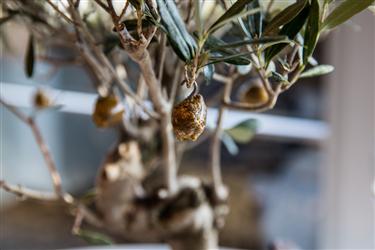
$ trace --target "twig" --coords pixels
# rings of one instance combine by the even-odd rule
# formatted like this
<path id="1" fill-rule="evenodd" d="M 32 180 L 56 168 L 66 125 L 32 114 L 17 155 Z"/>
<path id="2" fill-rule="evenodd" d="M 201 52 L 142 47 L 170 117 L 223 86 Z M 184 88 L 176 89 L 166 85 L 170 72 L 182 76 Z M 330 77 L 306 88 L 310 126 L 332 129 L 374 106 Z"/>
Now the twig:
<path id="1" fill-rule="evenodd" d="M 94 214 L 83 204 L 82 203 L 78 203 L 75 214 L 75 218 L 74 223 L 72 229 L 72 234 L 78 235 L 80 232 L 83 221 L 87 221 L 90 224 L 98 228 L 103 227 L 103 222 Z"/>
<path id="2" fill-rule="evenodd" d="M 109 11 L 109 7 L 104 4 L 101 0 L 94 0 L 99 6 L 108 12 Z"/>
<path id="3" fill-rule="evenodd" d="M 32 117 L 28 117 L 22 113 L 15 107 L 8 104 L 3 100 L 0 97 L 0 103 L 4 105 L 5 107 L 19 118 L 30 127 L 43 156 L 46 163 L 46 165 L 50 173 L 56 195 L 62 199 L 64 199 L 64 194 L 61 185 L 61 178 L 59 174 L 46 144 L 43 138 L 39 129 L 35 123 L 34 119 Z"/>
<path id="4" fill-rule="evenodd" d="M 225 190 L 222 179 L 220 159 L 221 145 L 222 127 L 224 116 L 226 110 L 226 106 L 220 105 L 219 111 L 215 130 L 212 139 L 210 150 L 211 155 L 210 162 L 212 178 L 216 197 L 222 200 L 226 199 L 227 194 L 222 191 Z M 234 81 L 237 76 L 236 75 L 232 78 L 227 78 L 223 76 L 216 74 L 215 79 L 218 80 L 222 80 L 225 84 L 223 96 L 223 102 L 227 102 L 230 97 L 230 94 L 232 87 Z"/>
<path id="5" fill-rule="evenodd" d="M 52 2 L 51 0 L 47 0 L 47 2 L 58 14 L 62 16 L 64 20 L 65 20 L 69 23 L 76 25 L 77 24 L 66 15 L 53 3 Z"/>
<path id="6" fill-rule="evenodd" d="M 0 180 L 0 188 L 21 198 L 28 198 L 37 200 L 48 201 L 55 201 L 59 200 L 59 198 L 55 193 L 38 191 L 23 187 L 24 186 L 17 185 L 13 185 L 9 184 L 2 180 Z"/>
<path id="7" fill-rule="evenodd" d="M 121 20 L 125 14 L 127 9 L 129 5 L 129 0 L 126 0 L 125 6 L 124 7 L 121 12 L 119 16 L 119 21 L 121 21 Z"/>
<path id="8" fill-rule="evenodd" d="M 0 103 L 3 105 L 11 112 L 16 116 L 22 121 L 27 124 L 29 119 L 26 115 L 21 112 L 14 106 L 10 105 L 7 103 L 1 98 L 0 99 Z"/>
<path id="9" fill-rule="evenodd" d="M 164 67 L 166 54 L 166 36 L 165 34 L 161 34 L 160 48 L 159 53 L 160 56 L 159 61 L 157 72 L 158 72 L 157 76 L 159 81 L 161 81 L 162 80 Z"/>

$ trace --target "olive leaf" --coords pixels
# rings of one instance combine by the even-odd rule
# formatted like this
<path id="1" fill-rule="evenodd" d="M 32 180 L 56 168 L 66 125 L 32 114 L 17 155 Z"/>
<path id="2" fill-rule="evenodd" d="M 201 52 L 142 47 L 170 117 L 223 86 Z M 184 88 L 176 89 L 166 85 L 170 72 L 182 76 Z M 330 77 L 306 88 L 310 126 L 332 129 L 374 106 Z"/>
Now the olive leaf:
<path id="1" fill-rule="evenodd" d="M 310 12 L 306 27 L 304 39 L 303 54 L 303 64 L 306 64 L 313 53 L 314 50 L 318 41 L 319 36 L 320 32 L 319 30 L 320 28 L 320 13 L 319 0 L 312 0 L 311 5 Z"/>
<path id="2" fill-rule="evenodd" d="M 255 119 L 248 119 L 225 131 L 231 137 L 237 142 L 240 143 L 245 143 L 243 144 L 250 142 L 256 133 L 257 127 L 258 127 L 257 120 Z"/>
<path id="3" fill-rule="evenodd" d="M 164 0 L 156 0 L 161 20 L 162 32 L 163 30 L 166 34 L 169 42 L 172 47 L 178 56 L 185 62 L 189 61 L 194 58 L 197 45 L 193 37 L 189 34 L 177 8 L 174 1 Z"/>
<path id="4" fill-rule="evenodd" d="M 298 0 L 297 2 L 289 6 L 282 11 L 273 18 L 268 24 L 265 29 L 264 33 L 268 34 L 274 32 L 278 30 L 280 26 L 284 25 L 291 22 L 292 20 L 296 18 L 299 13 L 304 9 L 306 4 L 309 1 L 305 0 Z"/>
<path id="5" fill-rule="evenodd" d="M 259 12 L 253 15 L 249 15 L 247 18 L 247 23 L 249 27 L 249 30 L 253 38 L 254 37 L 261 37 L 263 28 L 263 13 L 261 12 Z M 259 0 L 254 0 L 249 4 L 247 5 L 247 9 L 258 8 L 260 7 Z"/>
<path id="6" fill-rule="evenodd" d="M 210 60 L 214 60 L 208 64 L 211 64 L 225 61 L 226 62 L 230 64 L 239 65 L 248 65 L 251 61 L 244 56 L 249 55 L 247 54 L 240 54 L 237 50 L 228 48 L 224 48 L 220 47 L 226 45 L 226 43 L 220 39 L 213 36 L 208 36 L 208 37 L 205 42 L 204 47 L 205 49 L 215 53 L 210 55 Z"/>
<path id="7" fill-rule="evenodd" d="M 291 43 L 291 42 L 287 36 L 276 36 L 272 37 L 266 37 L 258 38 L 247 40 L 240 41 L 236 42 L 223 44 L 218 46 L 217 48 L 233 48 L 243 46 L 243 45 L 260 44 L 267 46 L 268 45 L 272 45 L 280 43 Z"/>
<path id="8" fill-rule="evenodd" d="M 272 71 L 271 74 L 270 79 L 280 83 L 289 83 L 288 80 L 288 78 L 275 71 Z"/>
<path id="9" fill-rule="evenodd" d="M 211 25 L 210 29 L 214 27 L 224 21 L 234 16 L 244 10 L 245 6 L 254 0 L 238 0 L 221 16 Z"/>
<path id="10" fill-rule="evenodd" d="M 306 78 L 318 76 L 330 73 L 331 72 L 335 69 L 334 68 L 332 65 L 322 65 L 324 64 L 317 66 L 312 68 L 308 70 L 307 70 L 300 75 L 300 78 Z"/>
<path id="11" fill-rule="evenodd" d="M 103 234 L 96 232 L 93 231 L 80 229 L 80 230 L 75 234 L 86 241 L 91 244 L 98 245 L 113 245 L 114 243 L 112 239 L 111 239 L 107 236 Z"/>
<path id="12" fill-rule="evenodd" d="M 291 40 L 295 38 L 296 36 L 300 31 L 304 25 L 309 15 L 309 13 L 310 5 L 305 5 L 305 6 L 302 11 L 300 11 L 298 15 L 292 20 L 288 23 L 284 25 L 282 29 L 280 30 L 279 35 L 286 35 Z M 270 60 L 280 52 L 288 45 L 286 44 L 276 44 L 269 48 L 265 51 L 265 59 L 267 64 L 269 64 Z"/>
<path id="13" fill-rule="evenodd" d="M 341 24 L 349 19 L 353 16 L 370 6 L 370 5 L 374 3 L 374 0 L 343 0 L 345 1 L 340 1 L 340 5 L 335 8 L 328 16 L 324 21 L 321 28 L 322 31 L 331 29 Z"/>
<path id="14" fill-rule="evenodd" d="M 34 39 L 32 34 L 30 34 L 27 47 L 25 56 L 24 60 L 25 66 L 25 72 L 28 78 L 32 77 L 34 70 L 35 56 Z"/>
<path id="15" fill-rule="evenodd" d="M 239 153 L 239 149 L 233 138 L 227 133 L 224 130 L 221 135 L 221 139 L 224 145 L 228 151 L 231 155 L 237 155 Z"/>
<path id="16" fill-rule="evenodd" d="M 205 66 L 204 66 L 203 70 L 203 74 L 208 85 L 209 82 L 210 83 L 213 77 L 215 71 L 215 67 L 214 64 L 210 64 Z"/>
<path id="17" fill-rule="evenodd" d="M 214 64 L 222 62 L 225 62 L 230 64 L 239 65 L 248 65 L 252 62 L 250 60 L 245 57 L 245 56 L 249 56 L 247 55 L 251 54 L 255 52 L 245 52 L 243 53 L 225 56 L 217 57 L 212 56 L 208 59 L 212 60 L 208 63 L 206 65 Z"/>
<path id="18" fill-rule="evenodd" d="M 255 14 L 261 11 L 261 8 L 257 8 L 255 9 L 248 10 L 244 12 L 241 12 L 241 13 L 228 17 L 228 18 L 223 20 L 216 24 L 214 24 L 208 29 L 207 34 L 213 33 L 214 32 L 226 24 L 240 18 Z"/>

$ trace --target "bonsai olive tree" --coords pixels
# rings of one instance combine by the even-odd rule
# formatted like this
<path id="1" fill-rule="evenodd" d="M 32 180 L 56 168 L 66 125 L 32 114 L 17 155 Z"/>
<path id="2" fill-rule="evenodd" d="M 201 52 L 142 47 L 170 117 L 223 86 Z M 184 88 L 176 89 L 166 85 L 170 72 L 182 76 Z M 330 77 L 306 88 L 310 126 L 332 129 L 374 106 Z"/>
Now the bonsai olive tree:
<path id="1" fill-rule="evenodd" d="M 74 197 L 62 189 L 61 180 L 53 159 L 35 121 L 35 115 L 26 115 L 1 98 L 1 103 L 30 127 L 43 155 L 54 185 L 54 193 L 45 193 L 10 184 L 2 180 L 1 187 L 5 190 L 23 197 L 60 202 L 67 205 L 75 216 L 73 233 L 100 243 L 108 243 L 107 239 L 80 227 L 83 221 L 112 233 L 121 234 L 125 239 L 147 242 L 165 241 L 174 249 L 216 249 L 218 244 L 218 232 L 223 225 L 229 209 L 226 203 L 229 193 L 222 180 L 220 164 L 220 143 L 223 133 L 222 127 L 225 110 L 239 109 L 251 112 L 262 112 L 273 108 L 279 96 L 293 86 L 300 78 L 329 73 L 334 67 L 327 65 L 319 65 L 312 56 L 319 38 L 334 28 L 371 5 L 374 0 L 299 0 L 295 1 L 225 0 L 208 1 L 200 0 L 94 0 L 90 1 L 70 0 L 63 1 L 45 0 L 7 0 L 2 2 L 3 16 L 0 23 L 19 22 L 26 26 L 30 32 L 25 61 L 25 72 L 31 78 L 33 74 L 35 61 L 39 60 L 58 66 L 65 64 L 80 64 L 91 77 L 98 96 L 92 115 L 93 121 L 100 128 L 120 130 L 118 144 L 108 154 L 97 175 L 95 192 L 83 197 Z M 178 164 L 186 146 L 207 139 L 211 139 L 210 173 L 211 181 L 205 183 L 197 176 L 178 176 Z M 206 102 L 218 109 L 216 126 L 204 136 L 200 137 L 205 130 L 207 109 Z M 62 59 L 48 54 L 44 48 L 63 46 L 75 51 L 74 58 Z M 203 83 L 212 81 L 222 84 L 221 90 L 211 99 L 200 94 L 200 88 Z M 34 99 L 37 111 L 55 106 L 43 91 L 38 91 Z M 234 84 L 240 86 L 238 98 L 234 98 Z"/>

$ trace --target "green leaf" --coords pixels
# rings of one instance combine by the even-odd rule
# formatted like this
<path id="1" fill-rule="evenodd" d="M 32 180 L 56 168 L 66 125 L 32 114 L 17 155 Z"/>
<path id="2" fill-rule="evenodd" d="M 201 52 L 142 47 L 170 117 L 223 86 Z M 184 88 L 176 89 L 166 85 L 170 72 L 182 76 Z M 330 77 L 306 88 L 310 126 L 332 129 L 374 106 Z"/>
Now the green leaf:
<path id="1" fill-rule="evenodd" d="M 24 60 L 25 66 L 25 72 L 28 78 L 32 77 L 34 70 L 35 55 L 34 40 L 32 34 L 30 34 L 27 47 L 25 56 Z"/>
<path id="2" fill-rule="evenodd" d="M 207 33 L 209 34 L 214 32 L 226 24 L 235 20 L 239 18 L 246 17 L 246 16 L 255 14 L 261 11 L 261 8 L 257 8 L 255 9 L 254 9 L 243 12 L 240 13 L 227 18 L 228 19 L 225 19 L 216 24 L 214 24 L 208 29 Z M 239 1 L 241 0 L 237 0 Z"/>
<path id="3" fill-rule="evenodd" d="M 256 120 L 254 119 L 248 119 L 238 124 L 234 127 L 225 131 L 225 132 L 233 138 L 236 142 L 245 144 L 246 143 L 250 142 L 256 133 L 257 127 L 258 125 Z"/>
<path id="4" fill-rule="evenodd" d="M 289 23 L 285 24 L 279 33 L 279 35 L 286 35 L 291 40 L 293 40 L 300 31 L 304 25 L 309 15 L 309 13 L 310 5 L 306 5 L 302 11 L 300 11 L 298 15 L 292 20 Z M 277 44 L 265 50 L 265 59 L 267 64 L 271 61 L 274 56 L 275 56 L 284 49 L 287 45 L 288 44 Z"/>
<path id="5" fill-rule="evenodd" d="M 304 39 L 303 61 L 303 64 L 306 64 L 313 53 L 314 50 L 318 41 L 319 36 L 320 32 L 319 30 L 320 28 L 320 13 L 319 0 L 312 0 L 311 5 L 310 12 L 306 27 Z"/>
<path id="6" fill-rule="evenodd" d="M 314 67 L 308 70 L 307 70 L 300 75 L 300 78 L 306 78 L 318 76 L 330 73 L 331 72 L 335 69 L 334 68 L 332 65 L 320 65 L 315 67 Z"/>
<path id="7" fill-rule="evenodd" d="M 221 135 L 221 139 L 226 148 L 231 155 L 237 155 L 239 153 L 239 149 L 232 137 L 224 131 L 223 131 Z"/>
<path id="8" fill-rule="evenodd" d="M 197 45 L 195 41 L 188 32 L 184 23 L 174 2 L 169 0 L 156 0 L 157 2 L 159 12 L 161 19 L 161 24 L 164 29 L 160 29 L 165 32 L 167 36 L 169 42 L 176 53 L 182 60 L 186 62 L 191 60 L 194 58 Z"/>
<path id="9" fill-rule="evenodd" d="M 254 52 L 246 52 L 244 53 L 236 54 L 227 56 L 219 57 L 211 57 L 208 59 L 212 60 L 208 63 L 206 65 L 214 64 L 222 62 L 225 62 L 230 64 L 239 65 L 248 65 L 252 62 L 250 60 L 245 57 L 246 56 L 253 53 Z"/>
<path id="10" fill-rule="evenodd" d="M 254 37 L 261 37 L 263 29 L 263 14 L 264 13 L 260 12 L 253 15 L 249 15 L 247 18 L 247 23 L 249 27 L 249 30 L 253 38 Z M 259 0 L 255 0 L 248 5 L 247 6 L 248 10 L 251 9 L 260 7 Z"/>
<path id="11" fill-rule="evenodd" d="M 232 48 L 239 47 L 244 45 L 259 44 L 266 45 L 270 44 L 287 43 L 291 43 L 287 36 L 276 36 L 272 37 L 264 37 L 256 39 L 246 40 L 230 43 L 222 44 L 224 45 L 220 45 L 216 48 Z"/>
<path id="12" fill-rule="evenodd" d="M 291 22 L 294 18 L 296 18 L 299 13 L 304 9 L 306 4 L 309 1 L 305 0 L 298 0 L 297 2 L 289 6 L 282 11 L 273 18 L 266 27 L 265 32 L 267 34 L 274 32 L 278 30 L 280 26 L 284 25 Z"/>
<path id="13" fill-rule="evenodd" d="M 358 13 L 362 11 L 374 3 L 374 0 L 343 0 L 345 1 L 340 1 L 340 5 L 335 8 L 328 16 L 324 21 L 321 30 L 328 30 L 333 28 L 343 23 Z"/>
<path id="14" fill-rule="evenodd" d="M 208 36 L 208 37 L 205 42 L 204 47 L 204 48 L 222 56 L 223 57 L 215 57 L 211 55 L 211 59 L 216 61 L 209 63 L 209 64 L 216 63 L 224 61 L 231 64 L 238 65 L 246 65 L 250 64 L 250 60 L 248 59 L 242 54 L 236 50 L 228 48 L 221 48 L 221 46 L 225 46 L 226 44 L 225 42 L 220 39 L 213 36 Z"/>
<path id="15" fill-rule="evenodd" d="M 97 232 L 92 232 L 94 231 L 80 229 L 77 233 L 77 237 L 78 236 L 87 241 L 88 243 L 96 245 L 113 245 L 114 243 L 112 239 L 105 235 Z"/>
<path id="16" fill-rule="evenodd" d="M 207 83 L 207 84 L 210 83 L 213 77 L 215 71 L 215 67 L 214 64 L 210 64 L 205 66 L 204 65 L 203 72 L 204 76 Z"/>
<path id="17" fill-rule="evenodd" d="M 242 11 L 244 10 L 245 6 L 253 1 L 254 0 L 238 0 L 221 16 L 211 25 L 210 29 L 214 27 L 224 21 L 236 15 Z"/>
<path id="18" fill-rule="evenodd" d="M 288 78 L 283 76 L 284 75 L 282 75 L 275 71 L 272 71 L 271 74 L 270 78 L 275 81 L 281 83 L 288 83 Z"/>

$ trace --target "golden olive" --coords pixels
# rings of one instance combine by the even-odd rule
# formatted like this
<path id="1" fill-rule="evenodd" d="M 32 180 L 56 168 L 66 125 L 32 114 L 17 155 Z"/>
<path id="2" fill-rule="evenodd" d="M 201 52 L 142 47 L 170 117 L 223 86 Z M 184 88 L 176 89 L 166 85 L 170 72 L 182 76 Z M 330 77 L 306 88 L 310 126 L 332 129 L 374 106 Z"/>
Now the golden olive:
<path id="1" fill-rule="evenodd" d="M 123 115 L 124 111 L 123 107 L 118 107 L 120 106 L 117 98 L 114 94 L 110 94 L 110 95 L 103 97 L 99 96 L 96 102 L 94 112 L 92 116 L 94 122 L 98 127 L 102 127 L 102 128 L 111 126 L 120 123 L 122 120 Z"/>
<path id="2" fill-rule="evenodd" d="M 190 140 L 194 141 L 201 135 L 204 130 L 206 123 L 207 108 L 204 101 L 203 97 L 199 94 L 187 98 L 173 108 L 172 115 L 172 120 L 173 128 L 176 138 L 181 141 L 186 140 Z"/>
<path id="3" fill-rule="evenodd" d="M 263 104 L 267 102 L 269 98 L 269 97 L 264 87 L 256 85 L 252 85 L 245 91 L 241 98 L 241 101 L 246 103 L 253 104 Z"/>
<path id="4" fill-rule="evenodd" d="M 33 103 L 36 108 L 41 109 L 48 107 L 51 105 L 51 101 L 47 94 L 42 90 L 40 89 L 38 89 L 34 95 L 33 99 Z"/>

